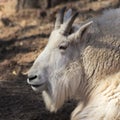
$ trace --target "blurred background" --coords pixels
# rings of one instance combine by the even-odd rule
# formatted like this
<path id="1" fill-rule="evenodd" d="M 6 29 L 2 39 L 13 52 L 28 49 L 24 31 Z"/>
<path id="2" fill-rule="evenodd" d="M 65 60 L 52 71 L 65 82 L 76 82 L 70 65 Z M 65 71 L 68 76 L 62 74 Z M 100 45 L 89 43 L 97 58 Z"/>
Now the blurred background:
<path id="1" fill-rule="evenodd" d="M 117 8 L 120 6 L 120 0 L 0 0 L 0 120 L 69 120 L 71 111 L 73 110 L 76 105 L 76 101 L 68 101 L 56 114 L 50 113 L 46 110 L 40 94 L 34 93 L 29 86 L 26 81 L 27 77 L 27 72 L 32 65 L 35 59 L 40 53 L 44 48 L 46 44 L 50 34 L 54 26 L 55 19 L 57 11 L 65 5 L 68 9 L 71 8 L 80 12 L 76 22 L 80 23 L 81 22 L 94 17 L 101 15 L 103 11 L 108 9 Z"/>

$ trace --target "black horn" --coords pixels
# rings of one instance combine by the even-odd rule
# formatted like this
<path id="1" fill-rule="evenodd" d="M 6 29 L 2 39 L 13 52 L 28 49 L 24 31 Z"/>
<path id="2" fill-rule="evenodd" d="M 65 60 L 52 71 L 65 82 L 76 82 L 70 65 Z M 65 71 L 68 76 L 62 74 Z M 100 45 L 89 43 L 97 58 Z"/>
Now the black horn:
<path id="1" fill-rule="evenodd" d="M 66 7 L 63 7 L 58 13 L 56 19 L 55 25 L 55 29 L 57 29 L 61 27 L 59 26 L 63 23 L 63 19 L 64 13 L 66 9 Z"/>
<path id="2" fill-rule="evenodd" d="M 78 12 L 75 12 L 65 23 L 61 26 L 61 30 L 62 34 L 69 34 L 70 31 L 73 23 L 77 16 L 78 16 Z"/>

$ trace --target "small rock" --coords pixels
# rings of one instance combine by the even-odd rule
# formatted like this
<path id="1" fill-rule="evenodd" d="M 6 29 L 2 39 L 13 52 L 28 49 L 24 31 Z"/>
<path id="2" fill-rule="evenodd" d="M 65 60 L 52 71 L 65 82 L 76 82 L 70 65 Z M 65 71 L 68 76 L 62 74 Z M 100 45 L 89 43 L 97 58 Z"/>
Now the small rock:
<path id="1" fill-rule="evenodd" d="M 12 72 L 13 75 L 17 75 L 17 73 L 15 70 L 13 71 Z"/>
<path id="2" fill-rule="evenodd" d="M 25 27 L 27 25 L 27 21 L 26 20 L 22 20 L 20 23 L 20 24 L 21 27 Z"/>

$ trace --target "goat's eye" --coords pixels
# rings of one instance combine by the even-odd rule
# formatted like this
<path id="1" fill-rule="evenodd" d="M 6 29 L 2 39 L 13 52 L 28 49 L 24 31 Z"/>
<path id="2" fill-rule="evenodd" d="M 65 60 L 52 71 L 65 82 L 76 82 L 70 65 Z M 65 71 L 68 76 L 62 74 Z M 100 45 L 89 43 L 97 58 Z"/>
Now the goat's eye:
<path id="1" fill-rule="evenodd" d="M 59 46 L 60 51 L 61 50 L 63 50 L 67 49 L 67 46 Z"/>
<path id="2" fill-rule="evenodd" d="M 66 50 L 68 46 L 68 44 L 66 43 L 62 43 L 64 44 L 59 45 L 59 49 L 62 50 Z"/>

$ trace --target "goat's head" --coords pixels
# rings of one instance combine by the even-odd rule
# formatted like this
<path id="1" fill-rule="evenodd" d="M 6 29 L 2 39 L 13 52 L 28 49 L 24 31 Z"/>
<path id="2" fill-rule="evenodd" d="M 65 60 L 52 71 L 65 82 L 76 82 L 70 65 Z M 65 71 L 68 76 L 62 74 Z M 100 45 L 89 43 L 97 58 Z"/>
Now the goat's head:
<path id="1" fill-rule="evenodd" d="M 76 13 L 72 14 L 72 10 L 71 9 L 67 11 L 65 15 L 64 16 L 65 8 L 63 8 L 57 15 L 56 21 L 55 23 L 55 27 L 50 36 L 49 39 L 48 43 L 43 51 L 38 57 L 35 61 L 33 65 L 28 74 L 28 78 L 27 82 L 32 86 L 33 90 L 37 91 L 44 90 L 49 90 L 51 93 L 54 86 L 54 84 L 55 84 L 63 78 L 64 75 L 65 77 L 64 79 L 68 77 L 66 73 L 65 71 L 67 70 L 69 71 L 71 63 L 73 63 L 79 60 L 80 60 L 80 52 L 81 50 L 80 45 L 83 35 L 84 37 L 85 32 L 88 27 L 92 22 L 89 22 L 83 25 L 77 30 L 73 32 L 71 32 L 73 22 L 78 14 L 79 13 Z M 71 68 L 74 69 L 74 68 L 75 67 Z M 79 75 L 81 74 L 79 73 L 78 73 Z M 71 75 L 72 77 L 72 72 Z"/>

